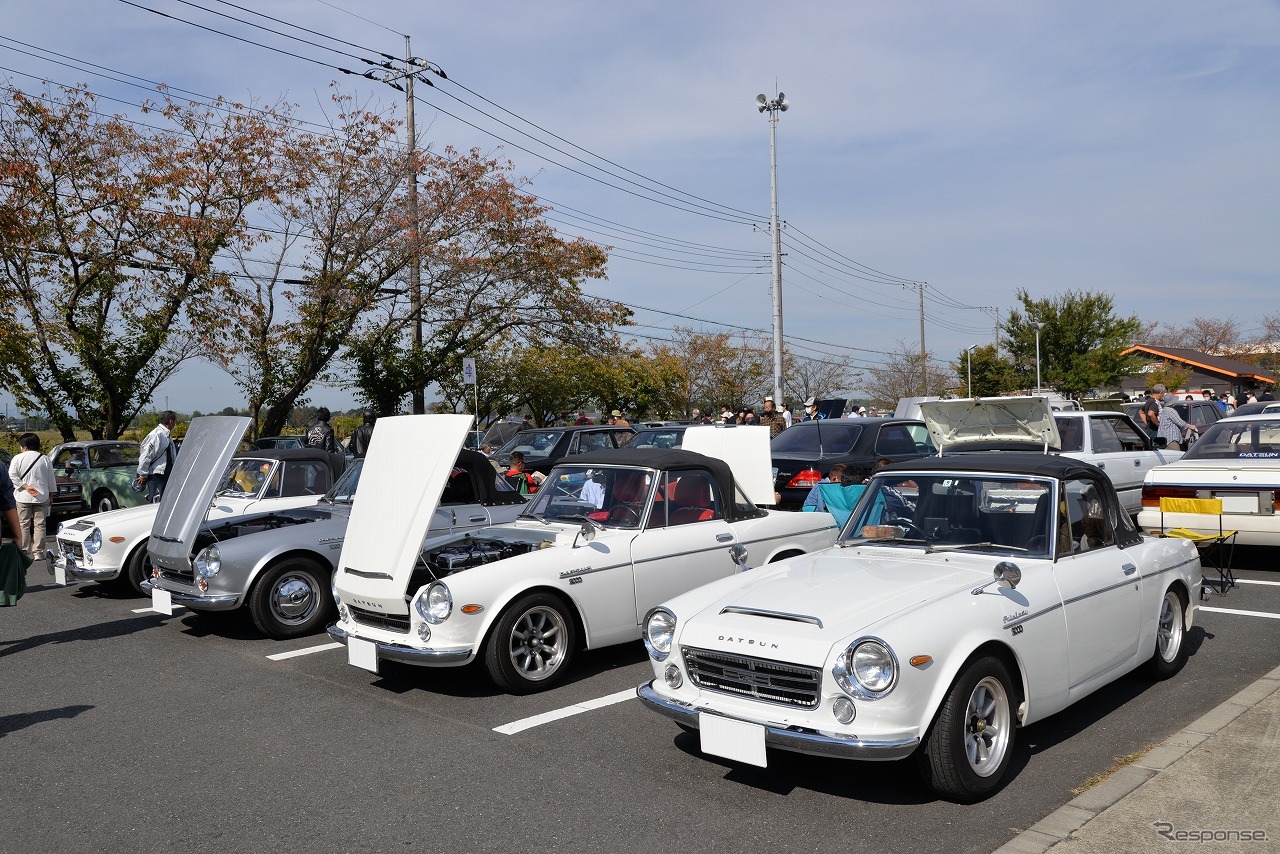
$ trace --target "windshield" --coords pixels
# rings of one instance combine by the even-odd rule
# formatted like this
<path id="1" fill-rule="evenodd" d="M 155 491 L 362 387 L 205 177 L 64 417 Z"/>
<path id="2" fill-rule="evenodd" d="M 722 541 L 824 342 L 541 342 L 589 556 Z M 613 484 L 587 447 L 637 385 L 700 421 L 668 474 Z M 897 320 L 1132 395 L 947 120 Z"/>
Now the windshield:
<path id="1" fill-rule="evenodd" d="M 331 502 L 349 504 L 353 502 L 355 496 L 363 466 L 363 459 L 355 459 L 347 468 L 326 494 L 325 498 Z"/>
<path id="2" fill-rule="evenodd" d="M 1052 543 L 1052 480 L 1017 479 L 1011 476 L 985 474 L 963 475 L 939 473 L 935 474 L 883 475 L 874 477 L 858 503 L 842 535 L 842 542 L 855 544 L 878 543 L 935 549 L 985 551 L 1048 557 Z"/>
<path id="3" fill-rule="evenodd" d="M 220 487 L 215 494 L 260 497 L 270 489 L 278 495 L 280 486 L 280 468 L 276 461 L 261 459 L 236 459 L 229 464 Z"/>
<path id="4" fill-rule="evenodd" d="M 560 465 L 554 468 L 539 489 L 532 503 L 523 515 L 537 517 L 543 520 L 564 520 L 576 523 L 586 517 L 607 527 L 638 528 L 656 475 L 652 470 L 644 469 Z"/>
<path id="5" fill-rule="evenodd" d="M 1280 459 L 1280 418 L 1234 422 L 1221 420 L 1208 428 L 1183 456 L 1184 460 L 1201 459 Z"/>
<path id="6" fill-rule="evenodd" d="M 551 454 L 564 432 L 559 430 L 532 430 L 520 432 L 505 443 L 496 454 L 506 456 L 516 451 L 523 453 L 526 458 L 535 457 L 545 458 Z"/>
<path id="7" fill-rule="evenodd" d="M 846 454 L 850 452 L 863 429 L 861 425 L 849 423 L 843 420 L 837 422 L 825 421 L 797 425 L 785 430 L 771 441 L 771 452 L 775 454 L 797 454 L 817 456 Z"/>
<path id="8" fill-rule="evenodd" d="M 631 448 L 657 448 L 668 449 L 681 447 L 685 427 L 677 428 L 652 428 L 639 430 L 627 445 Z"/>

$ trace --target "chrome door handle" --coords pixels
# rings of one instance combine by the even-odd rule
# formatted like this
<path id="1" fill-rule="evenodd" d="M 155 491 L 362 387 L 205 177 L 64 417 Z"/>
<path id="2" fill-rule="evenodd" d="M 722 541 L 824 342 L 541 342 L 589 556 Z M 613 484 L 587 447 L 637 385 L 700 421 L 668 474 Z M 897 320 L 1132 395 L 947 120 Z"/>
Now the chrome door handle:
<path id="1" fill-rule="evenodd" d="M 1133 564 L 1124 564 L 1122 568 L 1125 575 L 1132 575 L 1137 572 L 1137 567 Z"/>
<path id="2" fill-rule="evenodd" d="M 483 523 L 487 521 L 487 517 L 483 515 L 474 515 L 469 517 L 469 521 L 475 523 Z"/>
<path id="3" fill-rule="evenodd" d="M 716 535 L 716 540 L 719 542 L 728 542 L 734 540 L 734 535 L 731 533 L 722 533 Z"/>

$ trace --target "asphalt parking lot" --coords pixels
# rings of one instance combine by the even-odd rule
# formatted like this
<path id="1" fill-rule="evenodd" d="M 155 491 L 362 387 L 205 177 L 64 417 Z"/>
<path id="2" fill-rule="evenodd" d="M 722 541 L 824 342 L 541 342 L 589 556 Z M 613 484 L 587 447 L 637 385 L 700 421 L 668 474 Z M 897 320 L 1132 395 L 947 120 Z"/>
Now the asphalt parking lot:
<path id="1" fill-rule="evenodd" d="M 699 753 L 697 737 L 642 709 L 632 691 L 650 672 L 640 643 L 581 656 L 571 681 L 545 694 L 521 697 L 497 694 L 478 670 L 420 670 L 386 663 L 378 676 L 352 667 L 326 636 L 279 642 L 261 639 L 247 618 L 151 613 L 148 602 L 90 584 L 64 588 L 45 583 L 43 566 L 32 567 L 28 594 L 16 608 L 0 610 L 0 739 L 7 820 L 0 851 L 100 850 L 473 851 L 694 850 L 991 851 L 1072 798 L 1072 790 L 1127 756 L 1165 738 L 1280 664 L 1280 575 L 1270 552 L 1241 553 L 1240 587 L 1203 604 L 1185 671 L 1163 684 L 1128 676 L 1057 716 L 1020 731 L 1012 781 L 994 797 L 973 807 L 940 802 L 916 784 L 909 764 L 852 763 L 773 752 L 768 770 L 708 758 Z"/>

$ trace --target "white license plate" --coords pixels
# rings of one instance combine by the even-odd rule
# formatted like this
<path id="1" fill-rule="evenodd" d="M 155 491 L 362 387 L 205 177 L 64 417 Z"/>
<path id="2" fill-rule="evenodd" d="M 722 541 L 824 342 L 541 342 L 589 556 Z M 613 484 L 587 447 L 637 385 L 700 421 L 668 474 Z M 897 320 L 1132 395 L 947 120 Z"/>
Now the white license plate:
<path id="1" fill-rule="evenodd" d="M 347 643 L 349 664 L 376 673 L 378 672 L 378 658 L 376 645 L 370 641 L 348 636 Z"/>
<path id="2" fill-rule="evenodd" d="M 163 614 L 172 615 L 173 611 L 172 596 L 170 591 L 164 590 L 153 586 L 152 592 L 152 610 Z"/>
<path id="3" fill-rule="evenodd" d="M 1259 499 L 1256 493 L 1248 494 L 1234 494 L 1217 496 L 1222 500 L 1223 513 L 1248 514 L 1257 514 L 1259 509 Z"/>
<path id="4" fill-rule="evenodd" d="M 699 713 L 699 727 L 702 751 L 708 754 L 761 767 L 767 767 L 765 740 L 765 728 L 757 724 L 729 719 L 718 715 Z"/>
<path id="5" fill-rule="evenodd" d="M 67 582 L 67 570 L 65 562 L 55 562 L 54 567 L 54 571 L 55 583 L 62 586 L 66 586 Z"/>

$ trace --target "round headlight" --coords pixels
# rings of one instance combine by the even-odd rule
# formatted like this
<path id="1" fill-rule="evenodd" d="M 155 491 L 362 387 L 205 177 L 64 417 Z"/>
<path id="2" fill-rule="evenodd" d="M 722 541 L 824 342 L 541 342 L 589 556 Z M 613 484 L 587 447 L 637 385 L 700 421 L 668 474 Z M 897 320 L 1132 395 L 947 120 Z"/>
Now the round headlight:
<path id="1" fill-rule="evenodd" d="M 331 594 L 336 606 L 341 606 L 342 604 L 341 598 L 337 586 L 337 573 L 335 572 L 331 582 Z"/>
<path id="2" fill-rule="evenodd" d="M 450 616 L 452 609 L 452 596 L 447 586 L 441 582 L 435 582 L 416 597 L 414 604 L 415 609 L 419 616 L 428 623 L 439 624 L 443 622 Z"/>
<path id="3" fill-rule="evenodd" d="M 101 530 L 95 526 L 90 532 L 83 541 L 83 547 L 86 552 L 90 554 L 95 554 L 100 550 L 103 540 Z"/>
<path id="4" fill-rule="evenodd" d="M 200 552 L 195 558 L 194 567 L 199 577 L 210 578 L 217 575 L 221 568 L 221 559 L 219 549 L 215 546 L 209 546 Z"/>
<path id="5" fill-rule="evenodd" d="M 837 659 L 831 671 L 841 689 L 852 696 L 875 700 L 886 695 L 895 687 L 898 672 L 898 663 L 891 649 L 883 642 L 875 638 L 860 638 L 852 643 Z"/>
<path id="6" fill-rule="evenodd" d="M 660 661 L 665 659 L 670 653 L 676 624 L 676 616 L 668 610 L 660 607 L 650 612 L 646 620 L 644 632 L 644 639 L 646 647 L 653 658 Z"/>

